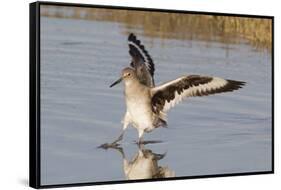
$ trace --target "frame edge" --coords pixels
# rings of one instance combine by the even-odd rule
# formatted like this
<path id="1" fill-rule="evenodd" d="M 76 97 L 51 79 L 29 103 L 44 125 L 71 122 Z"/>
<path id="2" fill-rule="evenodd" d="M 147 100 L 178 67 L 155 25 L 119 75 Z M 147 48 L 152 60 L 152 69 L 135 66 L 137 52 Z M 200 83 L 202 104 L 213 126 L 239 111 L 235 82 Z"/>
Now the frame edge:
<path id="1" fill-rule="evenodd" d="M 151 8 L 131 7 L 121 6 L 99 5 L 79 3 L 70 3 L 42 1 L 38 1 L 29 4 L 29 51 L 29 72 L 30 70 L 29 79 L 29 128 L 29 186 L 36 189 L 47 188 L 75 187 L 79 186 L 102 185 L 124 184 L 146 182 L 155 182 L 175 180 L 197 179 L 221 177 L 228 177 L 271 174 L 275 174 L 274 143 L 274 67 L 274 16 L 264 15 L 253 15 L 229 13 L 211 12 L 206 12 L 183 10 L 175 10 Z M 176 12 L 194 14 L 200 14 L 207 15 L 211 14 L 221 16 L 233 16 L 255 18 L 271 19 L 272 23 L 272 99 L 272 169 L 269 171 L 263 171 L 239 173 L 221 174 L 197 176 L 186 176 L 171 178 L 167 178 L 155 180 L 151 179 L 122 181 L 90 182 L 67 184 L 41 185 L 40 162 L 40 5 L 74 6 L 89 7 L 130 10 L 143 11 L 172 12 Z"/>
<path id="2" fill-rule="evenodd" d="M 39 2 L 34 2 L 29 4 L 29 63 L 29 120 L 29 186 L 35 188 L 40 188 L 40 167 L 39 140 L 40 136 L 38 122 L 38 106 L 37 102 L 38 98 L 37 94 L 38 90 L 38 82 L 39 82 L 37 77 L 39 73 L 38 72 L 38 51 L 37 53 L 38 47 L 38 30 L 39 24 L 38 20 Z"/>

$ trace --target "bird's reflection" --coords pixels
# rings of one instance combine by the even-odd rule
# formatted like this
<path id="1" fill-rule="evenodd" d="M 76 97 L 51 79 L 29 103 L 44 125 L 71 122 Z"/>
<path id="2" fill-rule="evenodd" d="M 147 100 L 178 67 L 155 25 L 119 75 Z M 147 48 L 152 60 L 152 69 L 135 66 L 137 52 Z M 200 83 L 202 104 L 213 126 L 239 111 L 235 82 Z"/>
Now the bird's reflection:
<path id="1" fill-rule="evenodd" d="M 137 152 L 134 156 L 132 160 L 128 160 L 124 152 L 123 148 L 119 146 L 117 147 L 113 147 L 109 148 L 112 149 L 116 150 L 121 154 L 123 161 L 123 169 L 126 179 L 130 180 L 135 179 L 149 179 L 158 178 L 175 177 L 175 172 L 171 170 L 166 166 L 160 166 L 158 165 L 158 161 L 164 158 L 166 154 L 159 154 L 152 152 L 152 150 L 144 148 L 144 145 L 140 145 Z"/>

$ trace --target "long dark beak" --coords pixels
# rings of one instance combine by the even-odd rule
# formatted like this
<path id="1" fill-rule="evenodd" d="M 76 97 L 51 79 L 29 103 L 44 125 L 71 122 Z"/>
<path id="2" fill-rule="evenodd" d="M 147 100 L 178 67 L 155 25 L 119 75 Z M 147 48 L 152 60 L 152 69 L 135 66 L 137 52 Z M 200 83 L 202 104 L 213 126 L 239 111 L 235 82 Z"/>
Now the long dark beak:
<path id="1" fill-rule="evenodd" d="M 111 83 L 110 88 L 114 86 L 122 81 L 122 77 L 120 78 L 112 84 Z"/>

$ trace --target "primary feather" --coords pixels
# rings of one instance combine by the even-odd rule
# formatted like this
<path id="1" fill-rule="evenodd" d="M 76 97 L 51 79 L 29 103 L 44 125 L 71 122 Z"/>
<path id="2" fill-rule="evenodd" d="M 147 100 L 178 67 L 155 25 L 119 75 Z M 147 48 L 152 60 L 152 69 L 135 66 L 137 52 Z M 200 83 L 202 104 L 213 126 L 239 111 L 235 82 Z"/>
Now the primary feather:
<path id="1" fill-rule="evenodd" d="M 152 105 L 154 112 L 158 113 L 162 112 L 166 112 L 187 97 L 196 96 L 206 96 L 212 94 L 220 93 L 225 92 L 229 92 L 241 88 L 245 83 L 245 82 L 230 80 L 226 80 L 221 78 L 215 77 L 204 76 L 196 75 L 191 75 L 189 76 L 184 76 L 151 89 L 152 95 Z"/>
<path id="2" fill-rule="evenodd" d="M 153 61 L 151 57 L 148 53 L 145 48 L 141 43 L 136 37 L 135 35 L 131 33 L 128 38 L 129 54 L 131 55 L 132 59 L 131 65 L 136 71 L 139 81 L 143 84 L 149 87 L 153 87 L 154 85 L 154 72 L 155 70 Z"/>

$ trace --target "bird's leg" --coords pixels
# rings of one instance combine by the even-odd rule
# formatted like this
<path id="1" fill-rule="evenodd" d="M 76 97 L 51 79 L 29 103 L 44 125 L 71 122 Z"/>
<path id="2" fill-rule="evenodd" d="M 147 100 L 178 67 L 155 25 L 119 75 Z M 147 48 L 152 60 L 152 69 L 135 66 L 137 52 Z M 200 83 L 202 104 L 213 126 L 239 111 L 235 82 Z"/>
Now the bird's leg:
<path id="1" fill-rule="evenodd" d="M 121 141 L 123 138 L 124 132 L 126 131 L 122 130 L 122 132 L 116 140 L 111 143 L 113 145 L 117 145 L 117 143 Z"/>
<path id="2" fill-rule="evenodd" d="M 123 121 L 122 120 L 123 125 L 123 129 L 121 134 L 120 135 L 112 144 L 116 144 L 123 139 L 123 134 L 124 136 L 125 131 L 127 128 L 130 122 L 130 116 L 128 111 L 126 111 Z"/>
<path id="3" fill-rule="evenodd" d="M 144 141 L 143 142 L 143 138 L 144 130 L 143 129 L 139 129 L 138 131 L 138 135 L 139 139 L 138 139 L 137 143 L 140 147 L 141 143 L 142 145 Z"/>
<path id="4" fill-rule="evenodd" d="M 128 126 L 130 122 L 130 118 L 128 113 L 127 111 L 124 117 L 123 126 L 122 132 L 118 137 L 118 138 L 111 143 L 105 143 L 99 146 L 99 148 L 107 149 L 110 148 L 114 148 L 119 146 L 118 142 L 120 142 L 123 138 L 123 134 L 124 136 L 125 131 Z"/>
<path id="5" fill-rule="evenodd" d="M 123 159 L 125 158 L 125 154 L 122 147 L 120 146 L 114 146 L 116 147 L 111 147 L 111 148 L 116 150 L 121 154 Z"/>
<path id="6" fill-rule="evenodd" d="M 122 147 L 120 148 L 118 148 L 118 150 L 121 154 L 123 159 L 125 158 L 125 154 Z"/>
<path id="7" fill-rule="evenodd" d="M 136 144 L 139 146 L 143 145 L 144 143 L 143 139 L 141 137 L 140 140 L 139 138 L 137 142 L 136 140 Z"/>
<path id="8" fill-rule="evenodd" d="M 125 131 L 127 128 L 129 124 L 129 122 L 127 118 L 128 118 L 128 112 L 126 112 L 124 119 L 122 132 L 118 138 L 110 144 L 116 144 L 122 140 L 123 138 L 123 134 L 124 136 Z"/>
<path id="9" fill-rule="evenodd" d="M 125 130 L 123 130 L 120 136 L 115 140 L 111 143 L 105 143 L 97 147 L 100 148 L 106 149 L 111 148 L 116 148 L 120 145 L 117 143 L 123 139 L 124 131 Z"/>

